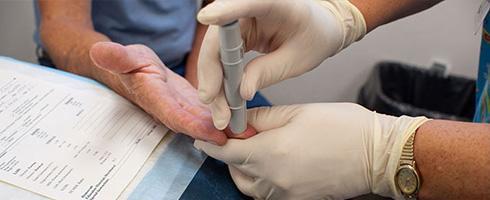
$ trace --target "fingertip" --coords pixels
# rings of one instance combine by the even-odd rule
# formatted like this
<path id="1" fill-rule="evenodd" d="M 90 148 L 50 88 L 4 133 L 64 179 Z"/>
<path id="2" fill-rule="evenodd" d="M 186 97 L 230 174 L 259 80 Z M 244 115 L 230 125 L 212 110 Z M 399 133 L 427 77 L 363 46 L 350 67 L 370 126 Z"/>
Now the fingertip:
<path id="1" fill-rule="evenodd" d="M 215 119 L 217 120 L 213 120 L 213 121 L 215 128 L 217 128 L 219 130 L 223 130 L 227 127 L 229 122 L 227 121 L 229 120 L 221 119 Z"/>
<path id="2" fill-rule="evenodd" d="M 248 101 L 252 101 L 255 96 L 256 92 L 254 91 L 252 92 L 251 92 L 245 97 L 243 98 Z"/>
<path id="3" fill-rule="evenodd" d="M 202 23 L 206 24 L 223 25 L 231 22 L 238 19 L 243 18 L 249 18 L 256 17 L 267 14 L 270 10 L 273 5 L 270 1 L 263 1 L 257 0 L 253 1 L 249 0 L 236 0 L 232 1 L 215 1 L 209 4 L 199 12 L 198 16 L 198 20 Z"/>
<path id="4" fill-rule="evenodd" d="M 199 130 L 203 132 L 203 135 L 200 137 L 201 139 L 213 144 L 216 145 L 222 146 L 222 145 L 226 144 L 228 138 L 226 134 L 221 130 L 216 129 L 215 127 L 207 122 L 203 122 L 203 127 L 199 128 L 201 129 Z"/>
<path id="5" fill-rule="evenodd" d="M 247 124 L 247 128 L 244 132 L 237 134 L 233 133 L 229 127 L 226 128 L 224 132 L 230 138 L 242 139 L 246 139 L 252 137 L 257 134 L 257 133 L 256 129 L 249 124 Z"/>
<path id="6" fill-rule="evenodd" d="M 215 145 L 222 146 L 226 144 L 228 139 L 227 135 L 222 131 L 214 129 L 216 130 L 211 133 L 210 133 L 208 138 L 206 140 L 207 142 L 212 144 Z"/>
<path id="7" fill-rule="evenodd" d="M 241 84 L 240 89 L 240 94 L 242 97 L 244 99 L 249 101 L 252 100 L 256 92 L 256 84 L 252 83 L 251 82 L 251 81 L 245 78 L 244 78 Z"/>
<path id="8" fill-rule="evenodd" d="M 94 44 L 93 44 L 89 52 L 91 57 L 96 58 L 102 57 L 110 55 L 120 54 L 124 54 L 125 53 L 124 48 L 124 46 L 120 44 L 112 42 L 98 42 Z"/>
<path id="9" fill-rule="evenodd" d="M 226 144 L 228 139 L 228 137 L 223 133 L 221 133 L 216 141 L 216 144 L 220 146 L 222 146 Z"/>
<path id="10" fill-rule="evenodd" d="M 223 93 L 221 92 L 216 98 L 213 103 L 210 104 L 210 107 L 214 126 L 218 129 L 221 130 L 225 129 L 228 125 L 231 117 L 231 112 L 228 105 L 225 97 Z"/>
<path id="11" fill-rule="evenodd" d="M 219 14 L 224 12 L 223 11 L 224 7 L 223 2 L 217 1 L 212 2 L 214 3 L 209 4 L 205 7 L 198 13 L 197 18 L 200 23 L 208 25 L 212 24 L 219 25 Z"/>
<path id="12" fill-rule="evenodd" d="M 210 12 L 205 8 L 198 13 L 197 18 L 198 21 L 203 24 L 206 25 L 216 24 L 217 21 L 211 12 Z"/>
<path id="13" fill-rule="evenodd" d="M 122 62 L 127 59 L 128 54 L 127 53 L 124 46 L 120 44 L 112 42 L 98 42 L 93 44 L 89 51 L 89 55 L 93 63 L 97 66 L 110 71 L 119 71 L 116 69 L 120 66 L 114 66 L 114 63 Z"/>

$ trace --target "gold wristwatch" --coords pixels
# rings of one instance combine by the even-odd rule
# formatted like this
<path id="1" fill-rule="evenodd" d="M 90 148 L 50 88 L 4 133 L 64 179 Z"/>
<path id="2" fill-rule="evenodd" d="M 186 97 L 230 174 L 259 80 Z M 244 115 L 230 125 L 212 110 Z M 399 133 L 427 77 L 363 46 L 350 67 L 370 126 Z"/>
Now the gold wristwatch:
<path id="1" fill-rule="evenodd" d="M 405 144 L 402 151 L 401 157 L 399 161 L 399 165 L 395 177 L 395 183 L 398 189 L 405 198 L 411 200 L 417 199 L 418 193 L 420 186 L 420 179 L 418 173 L 416 169 L 416 165 L 414 157 L 414 143 L 415 131 L 409 138 Z"/>

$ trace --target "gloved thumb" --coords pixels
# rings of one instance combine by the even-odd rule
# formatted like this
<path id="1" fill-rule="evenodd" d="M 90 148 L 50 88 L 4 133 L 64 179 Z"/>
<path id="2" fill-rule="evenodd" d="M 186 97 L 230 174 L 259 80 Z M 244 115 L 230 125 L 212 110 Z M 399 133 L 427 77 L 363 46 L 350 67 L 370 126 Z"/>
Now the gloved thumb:
<path id="1" fill-rule="evenodd" d="M 292 52 L 291 52 L 290 48 L 283 47 L 277 50 L 261 56 L 255 58 L 248 63 L 245 68 L 240 88 L 241 97 L 247 100 L 251 100 L 254 96 L 257 91 L 261 89 L 286 79 L 300 75 L 302 72 L 298 71 L 304 68 L 295 63 L 294 59 L 296 55 Z"/>
<path id="2" fill-rule="evenodd" d="M 257 108 L 249 109 L 247 113 L 248 123 L 256 130 L 258 135 L 263 132 L 282 127 L 286 126 L 301 110 L 301 105 L 282 105 L 284 106 L 261 107 Z"/>
<path id="3" fill-rule="evenodd" d="M 223 25 L 231 22 L 236 20 L 240 18 L 251 17 L 257 17 L 266 14 L 270 9 L 274 1 L 270 0 L 217 0 L 212 3 L 208 5 L 199 12 L 197 17 L 199 21 L 204 24 Z"/>

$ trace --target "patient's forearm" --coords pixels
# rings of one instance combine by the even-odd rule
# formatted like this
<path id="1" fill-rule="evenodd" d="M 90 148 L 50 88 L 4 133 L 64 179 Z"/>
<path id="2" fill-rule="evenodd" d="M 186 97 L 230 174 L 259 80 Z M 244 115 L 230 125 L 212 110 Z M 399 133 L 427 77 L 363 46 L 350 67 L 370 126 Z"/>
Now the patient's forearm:
<path id="1" fill-rule="evenodd" d="M 90 77 L 94 75 L 97 69 L 90 59 L 89 52 L 90 47 L 95 43 L 101 41 L 110 41 L 107 37 L 90 30 L 85 30 L 82 28 L 72 26 L 69 22 L 61 22 L 43 22 L 41 36 L 44 46 L 49 54 L 50 57 L 54 63 L 58 68 L 84 76 Z M 64 30 L 59 30 L 62 26 Z"/>
<path id="2" fill-rule="evenodd" d="M 420 199 L 485 199 L 490 197 L 490 125 L 486 124 L 466 123 L 450 121 L 434 120 L 422 125 L 418 130 L 415 139 L 415 156 L 416 164 L 421 176 L 422 182 L 421 189 L 419 195 Z"/>
<path id="3" fill-rule="evenodd" d="M 74 1 L 56 0 L 58 1 L 40 0 L 41 17 L 40 34 L 44 47 L 55 65 L 60 69 L 95 79 L 107 85 L 120 94 L 124 95 L 125 91 L 120 82 L 115 76 L 108 72 L 95 66 L 91 60 L 89 54 L 89 50 L 94 43 L 101 41 L 111 41 L 108 37 L 95 31 L 93 27 L 90 15 L 90 1 L 84 0 Z"/>
<path id="4" fill-rule="evenodd" d="M 443 0 L 350 0 L 363 14 L 366 21 L 367 28 L 368 32 L 374 29 L 379 26 L 416 13 L 432 7 Z"/>

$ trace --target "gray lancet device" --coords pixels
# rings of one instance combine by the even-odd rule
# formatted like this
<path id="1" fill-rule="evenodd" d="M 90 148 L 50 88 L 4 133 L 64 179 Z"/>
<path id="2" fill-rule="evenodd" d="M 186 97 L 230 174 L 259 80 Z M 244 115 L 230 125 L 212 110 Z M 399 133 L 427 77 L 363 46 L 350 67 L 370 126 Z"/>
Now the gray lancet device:
<path id="1" fill-rule="evenodd" d="M 224 90 L 227 101 L 231 111 L 230 128 L 233 134 L 239 134 L 245 131 L 247 127 L 246 106 L 246 101 L 240 97 L 240 86 L 244 68 L 243 60 L 244 52 L 243 42 L 238 21 L 234 21 L 230 23 L 219 27 L 220 45 L 220 55 L 224 73 Z"/>

